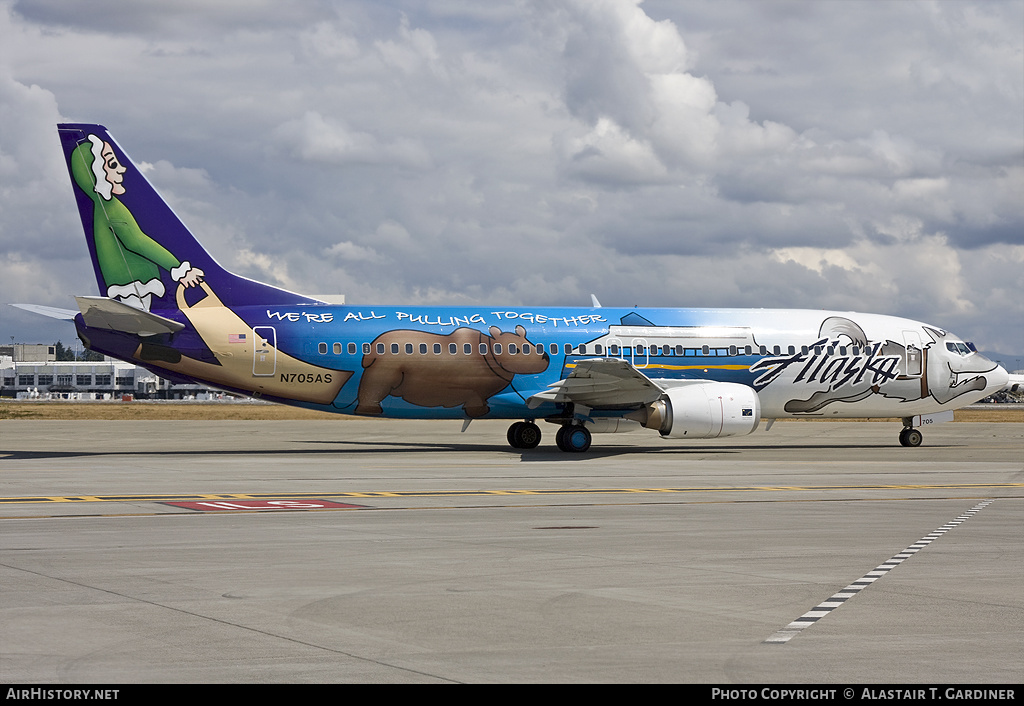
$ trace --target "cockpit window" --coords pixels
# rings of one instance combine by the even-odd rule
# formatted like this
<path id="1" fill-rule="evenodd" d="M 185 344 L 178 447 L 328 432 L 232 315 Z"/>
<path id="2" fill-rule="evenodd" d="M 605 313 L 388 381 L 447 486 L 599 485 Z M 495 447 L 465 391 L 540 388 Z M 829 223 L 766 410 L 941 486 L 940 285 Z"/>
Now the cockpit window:
<path id="1" fill-rule="evenodd" d="M 973 349 L 967 346 L 969 345 L 962 342 L 958 342 L 946 341 L 946 347 L 948 351 L 961 355 L 966 356 L 970 355 L 973 351 Z"/>

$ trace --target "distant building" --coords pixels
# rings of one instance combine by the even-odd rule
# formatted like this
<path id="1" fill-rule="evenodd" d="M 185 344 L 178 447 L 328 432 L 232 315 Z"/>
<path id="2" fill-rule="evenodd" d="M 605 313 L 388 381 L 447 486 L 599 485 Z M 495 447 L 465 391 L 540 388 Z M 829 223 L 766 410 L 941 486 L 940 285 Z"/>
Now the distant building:
<path id="1" fill-rule="evenodd" d="M 210 388 L 199 385 L 175 385 L 141 367 L 111 359 L 100 362 L 15 361 L 9 356 L 0 355 L 0 397 L 39 397 L 81 399 L 95 399 L 114 398 L 129 394 L 138 398 L 177 399 L 188 398 L 209 392 Z"/>
<path id="2" fill-rule="evenodd" d="M 22 344 L 5 345 L 0 346 L 0 357 L 9 357 L 16 361 L 36 361 L 43 362 L 56 360 L 56 346 L 45 344 Z"/>

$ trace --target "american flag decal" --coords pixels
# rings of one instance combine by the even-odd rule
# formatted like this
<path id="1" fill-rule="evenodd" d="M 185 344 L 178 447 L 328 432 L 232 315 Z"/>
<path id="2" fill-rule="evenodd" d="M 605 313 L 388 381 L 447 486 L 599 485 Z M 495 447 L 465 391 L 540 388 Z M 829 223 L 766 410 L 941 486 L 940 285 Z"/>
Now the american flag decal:
<path id="1" fill-rule="evenodd" d="M 246 339 L 246 334 L 229 334 L 228 339 L 228 343 L 245 343 Z"/>

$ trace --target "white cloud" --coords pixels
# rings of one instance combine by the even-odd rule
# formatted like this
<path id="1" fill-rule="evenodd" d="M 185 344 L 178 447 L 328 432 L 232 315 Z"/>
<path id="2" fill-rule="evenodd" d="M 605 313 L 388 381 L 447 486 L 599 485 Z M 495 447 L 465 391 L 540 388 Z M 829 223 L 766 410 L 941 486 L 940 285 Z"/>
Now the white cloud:
<path id="1" fill-rule="evenodd" d="M 587 303 L 591 290 L 606 304 L 842 307 L 905 314 L 948 327 L 989 347 L 1024 348 L 1020 253 L 1024 243 L 1024 35 L 1024 3 L 951 0 L 939 3 L 871 2 L 818 3 L 573 0 L 475 5 L 365 2 L 201 7 L 190 0 L 125 8 L 103 1 L 75 7 L 49 0 L 0 3 L 0 244 L 1 299 L 66 306 L 68 293 L 93 292 L 94 283 L 53 124 L 64 117 L 107 124 L 130 154 L 149 163 L 147 175 L 224 265 L 302 291 L 344 291 L 351 302 Z"/>
<path id="2" fill-rule="evenodd" d="M 382 142 L 369 133 L 350 130 L 342 121 L 325 119 L 318 111 L 308 111 L 300 118 L 291 120 L 281 125 L 273 134 L 291 154 L 304 160 L 340 164 L 355 162 L 374 164 L 387 163 L 409 167 L 422 168 L 429 166 L 430 158 L 426 150 L 414 140 L 401 138 L 388 142 Z"/>

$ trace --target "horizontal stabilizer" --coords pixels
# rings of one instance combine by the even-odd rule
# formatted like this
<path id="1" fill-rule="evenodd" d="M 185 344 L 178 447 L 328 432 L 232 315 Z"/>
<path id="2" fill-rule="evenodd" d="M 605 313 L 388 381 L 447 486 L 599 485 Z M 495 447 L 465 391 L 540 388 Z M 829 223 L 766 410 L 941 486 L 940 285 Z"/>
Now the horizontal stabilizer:
<path id="1" fill-rule="evenodd" d="M 77 311 L 41 305 L 15 303 L 10 306 L 12 306 L 34 313 L 53 318 L 62 320 L 73 321 Z"/>
<path id="2" fill-rule="evenodd" d="M 141 336 L 176 333 L 184 328 L 183 324 L 161 316 L 135 308 L 116 300 L 104 297 L 78 296 L 76 300 L 80 308 L 85 324 L 89 327 L 128 333 Z"/>
<path id="3" fill-rule="evenodd" d="M 304 295 L 310 298 L 320 302 L 324 304 L 341 306 L 345 304 L 345 294 L 326 294 L 324 295 Z"/>

